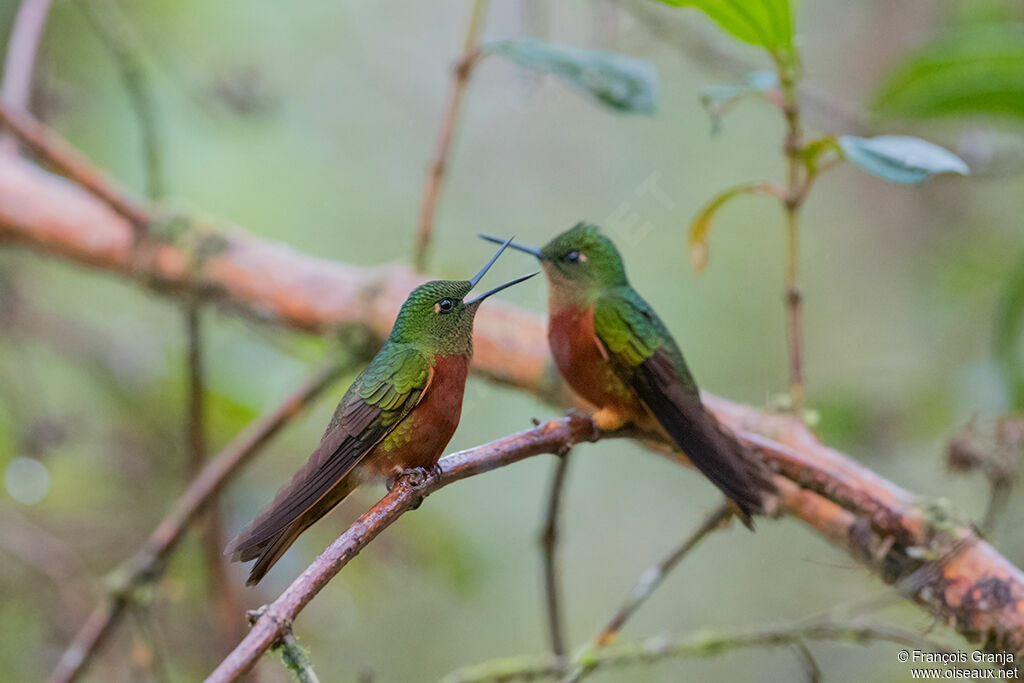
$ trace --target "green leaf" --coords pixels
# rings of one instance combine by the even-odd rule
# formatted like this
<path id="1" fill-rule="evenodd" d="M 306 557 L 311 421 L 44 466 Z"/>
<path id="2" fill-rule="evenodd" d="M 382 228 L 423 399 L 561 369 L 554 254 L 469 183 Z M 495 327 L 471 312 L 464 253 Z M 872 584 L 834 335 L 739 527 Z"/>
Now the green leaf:
<path id="1" fill-rule="evenodd" d="M 481 47 L 483 52 L 503 57 L 525 68 L 552 74 L 569 86 L 585 93 L 604 105 L 621 112 L 653 114 L 657 103 L 658 75 L 656 67 L 648 61 L 630 58 L 613 52 L 582 49 L 572 46 L 555 44 L 529 38 L 490 42 Z"/>
<path id="2" fill-rule="evenodd" d="M 742 194 L 770 194 L 782 198 L 785 194 L 783 189 L 771 183 L 751 182 L 731 187 L 715 195 L 698 213 L 691 223 L 688 232 L 688 238 L 691 260 L 698 273 L 703 271 L 706 267 L 709 259 L 709 233 L 711 228 L 712 220 L 719 209 L 730 200 Z"/>
<path id="3" fill-rule="evenodd" d="M 920 183 L 937 174 L 949 172 L 967 175 L 970 169 L 959 157 L 941 147 L 915 137 L 888 135 L 871 138 L 848 136 L 839 136 L 839 144 L 846 158 L 868 172 L 891 182 L 906 183 Z"/>
<path id="4" fill-rule="evenodd" d="M 902 117 L 926 118 L 956 115 L 993 114 L 1024 118 L 1024 24 L 994 24 L 961 29 L 920 49 L 889 74 L 876 94 L 873 106 L 879 114 Z"/>
<path id="5" fill-rule="evenodd" d="M 666 4 L 678 7 L 694 7 L 701 10 L 720 26 L 725 31 L 739 40 L 761 47 L 775 54 L 787 53 L 792 50 L 794 33 L 792 12 L 789 0 L 660 0 Z"/>
<path id="6" fill-rule="evenodd" d="M 770 90 L 778 86 L 778 77 L 773 71 L 755 71 L 748 74 L 744 84 L 718 84 L 705 87 L 700 94 L 700 100 L 701 104 L 708 114 L 711 121 L 711 130 L 712 136 L 720 131 L 722 118 L 727 110 L 733 105 L 749 95 Z"/>
<path id="7" fill-rule="evenodd" d="M 813 176 L 818 173 L 818 168 L 821 158 L 828 153 L 834 151 L 841 161 L 842 153 L 837 138 L 831 135 L 827 135 L 811 141 L 804 145 L 801 156 L 810 175 Z"/>

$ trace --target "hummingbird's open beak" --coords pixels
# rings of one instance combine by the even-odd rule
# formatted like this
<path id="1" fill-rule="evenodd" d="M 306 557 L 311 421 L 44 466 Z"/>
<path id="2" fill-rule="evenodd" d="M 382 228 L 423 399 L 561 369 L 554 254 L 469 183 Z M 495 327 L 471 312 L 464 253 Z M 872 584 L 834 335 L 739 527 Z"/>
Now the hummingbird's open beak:
<path id="1" fill-rule="evenodd" d="M 492 266 L 507 247 L 511 244 L 514 236 L 503 241 L 496 238 L 492 238 L 496 243 L 501 244 L 500 248 L 488 262 L 469 280 L 471 284 L 471 288 L 474 287 Z"/>
<path id="2" fill-rule="evenodd" d="M 478 236 L 485 240 L 504 245 L 503 247 L 508 246 L 520 251 L 533 255 L 540 260 L 544 260 L 544 256 L 540 249 L 534 247 L 530 247 L 512 242 L 511 240 L 505 241 L 489 235 L 479 234 Z"/>
<path id="3" fill-rule="evenodd" d="M 533 277 L 540 273 L 539 272 L 535 272 L 517 278 L 496 287 L 480 295 L 469 301 L 465 301 L 463 305 L 468 306 L 479 303 L 490 296 L 510 287 Z M 505 246 L 510 245 L 506 241 Z"/>

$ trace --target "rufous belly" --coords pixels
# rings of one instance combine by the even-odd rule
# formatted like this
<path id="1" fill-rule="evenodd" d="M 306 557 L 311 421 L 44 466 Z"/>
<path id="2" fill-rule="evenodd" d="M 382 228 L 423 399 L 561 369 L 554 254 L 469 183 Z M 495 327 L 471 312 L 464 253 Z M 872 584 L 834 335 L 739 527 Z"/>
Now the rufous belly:
<path id="1" fill-rule="evenodd" d="M 645 423 L 649 415 L 634 393 L 614 372 L 597 340 L 594 330 L 593 306 L 586 309 L 567 307 L 549 313 L 548 337 L 552 355 L 563 377 L 576 394 L 603 412 L 619 414 L 622 422 Z"/>
<path id="2" fill-rule="evenodd" d="M 411 412 L 364 460 L 361 466 L 360 478 L 383 477 L 387 478 L 395 476 L 405 469 L 431 467 L 439 460 L 457 428 L 460 419 L 465 385 L 470 357 L 458 355 L 436 357 L 431 381 L 419 403 Z"/>

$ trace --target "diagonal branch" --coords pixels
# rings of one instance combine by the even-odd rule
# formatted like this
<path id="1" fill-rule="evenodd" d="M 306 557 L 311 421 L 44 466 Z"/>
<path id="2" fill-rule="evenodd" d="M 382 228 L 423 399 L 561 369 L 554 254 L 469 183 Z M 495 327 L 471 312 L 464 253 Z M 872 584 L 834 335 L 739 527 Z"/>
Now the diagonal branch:
<path id="1" fill-rule="evenodd" d="M 670 659 L 689 659 L 714 657 L 732 651 L 744 649 L 798 646 L 808 641 L 829 641 L 863 646 L 876 642 L 888 642 L 925 651 L 953 655 L 957 654 L 940 644 L 907 631 L 880 626 L 847 625 L 824 622 L 822 623 L 772 627 L 759 630 L 737 633 L 700 632 L 685 636 L 659 636 L 640 641 L 619 644 L 593 653 L 588 663 L 595 669 L 615 668 L 653 663 Z M 514 681 L 532 681 L 555 678 L 561 674 L 559 658 L 548 655 L 536 657 L 527 656 L 493 660 L 453 671 L 442 679 L 442 683 L 510 683 Z"/>
<path id="2" fill-rule="evenodd" d="M 554 419 L 540 425 L 481 446 L 449 455 L 439 460 L 437 471 L 415 481 L 412 475 L 401 477 L 382 499 L 354 522 L 264 611 L 247 636 L 207 679 L 205 683 L 222 683 L 237 680 L 288 630 L 297 615 L 341 569 L 386 528 L 396 521 L 404 513 L 417 508 L 426 497 L 448 484 L 544 453 L 559 453 L 577 443 L 596 440 L 600 436 L 590 418 L 580 415 Z"/>
<path id="3" fill-rule="evenodd" d="M 715 531 L 723 527 L 732 516 L 732 507 L 727 503 L 723 503 L 706 517 L 703 522 L 688 535 L 682 544 L 641 576 L 630 595 L 595 640 L 598 647 L 606 647 L 614 642 L 624 625 L 677 565 L 706 537 Z"/>
<path id="4" fill-rule="evenodd" d="M 208 463 L 175 503 L 171 511 L 151 534 L 143 547 L 110 575 L 112 587 L 107 598 L 93 611 L 63 654 L 49 679 L 50 683 L 68 683 L 77 679 L 130 605 L 134 590 L 158 579 L 167 560 L 191 524 L 234 476 L 274 435 L 317 397 L 342 371 L 341 363 L 331 362 L 323 365 L 298 389 L 273 411 L 252 424 Z"/>
<path id="5" fill-rule="evenodd" d="M 0 99 L 7 106 L 18 109 L 28 109 L 38 50 L 44 31 L 52 0 L 22 0 L 14 19 L 5 57 L 2 81 L 0 85 Z M 0 140 L 0 153 L 8 153 L 16 151 L 16 145 L 5 135 Z"/>
<path id="6" fill-rule="evenodd" d="M 593 656 L 596 651 L 609 646 L 616 640 L 624 625 L 661 584 L 667 575 L 707 536 L 719 529 L 723 528 L 733 514 L 732 507 L 728 502 L 724 502 L 705 518 L 703 522 L 684 539 L 683 543 L 655 565 L 643 573 L 631 593 L 616 612 L 591 645 L 584 649 L 573 658 L 573 666 L 560 680 L 566 683 L 575 683 L 589 674 L 597 665 L 598 660 Z"/>
<path id="7" fill-rule="evenodd" d="M 454 68 L 452 82 L 438 134 L 436 149 L 425 179 L 415 237 L 413 262 L 419 272 L 426 268 L 427 255 L 432 237 L 434 220 L 448 161 L 449 151 L 453 140 L 465 90 L 472 72 L 480 57 L 478 44 L 487 13 L 489 0 L 473 0 L 472 7 L 466 31 L 462 55 Z"/>
<path id="8" fill-rule="evenodd" d="M 793 419 L 766 413 L 705 393 L 703 400 L 725 425 L 735 430 L 780 476 L 775 480 L 782 493 L 780 512 L 801 520 L 834 545 L 842 548 L 944 623 L 952 624 L 969 642 L 982 642 L 988 651 L 1010 651 L 1024 658 L 1024 573 L 940 506 L 919 498 L 817 440 L 810 431 Z M 397 310 L 420 277 L 404 266 L 366 268 L 318 259 L 248 235 L 238 228 L 210 232 L 223 244 L 195 273 L 186 250 L 171 243 L 154 244 L 145 263 L 133 258 L 134 235 L 129 221 L 87 192 L 18 158 L 0 156 L 0 243 L 20 244 L 50 255 L 131 277 L 172 296 L 194 291 L 246 314 L 304 331 L 324 333 L 345 325 L 359 328 L 378 341 L 389 332 Z M 551 363 L 542 318 L 498 301 L 481 310 L 475 325 L 473 368 L 477 374 L 555 402 L 563 396 Z"/>

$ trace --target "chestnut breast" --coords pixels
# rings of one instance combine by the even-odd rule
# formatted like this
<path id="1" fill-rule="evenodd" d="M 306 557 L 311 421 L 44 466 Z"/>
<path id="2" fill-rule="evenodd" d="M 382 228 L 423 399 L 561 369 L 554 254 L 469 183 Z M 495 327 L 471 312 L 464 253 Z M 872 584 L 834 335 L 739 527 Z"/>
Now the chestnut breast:
<path id="1" fill-rule="evenodd" d="M 646 413 L 631 389 L 620 380 L 609 364 L 597 340 L 594 329 L 594 306 L 583 309 L 571 306 L 564 306 L 555 311 L 549 311 L 548 339 L 552 354 L 562 375 L 576 394 L 598 408 L 610 408 L 627 415 L 640 416 Z"/>
<path id="2" fill-rule="evenodd" d="M 439 460 L 459 423 L 470 357 L 463 355 L 436 355 L 432 366 L 429 386 L 417 405 L 411 412 L 364 460 L 363 467 L 365 475 L 391 477 L 403 469 L 432 466 Z"/>

